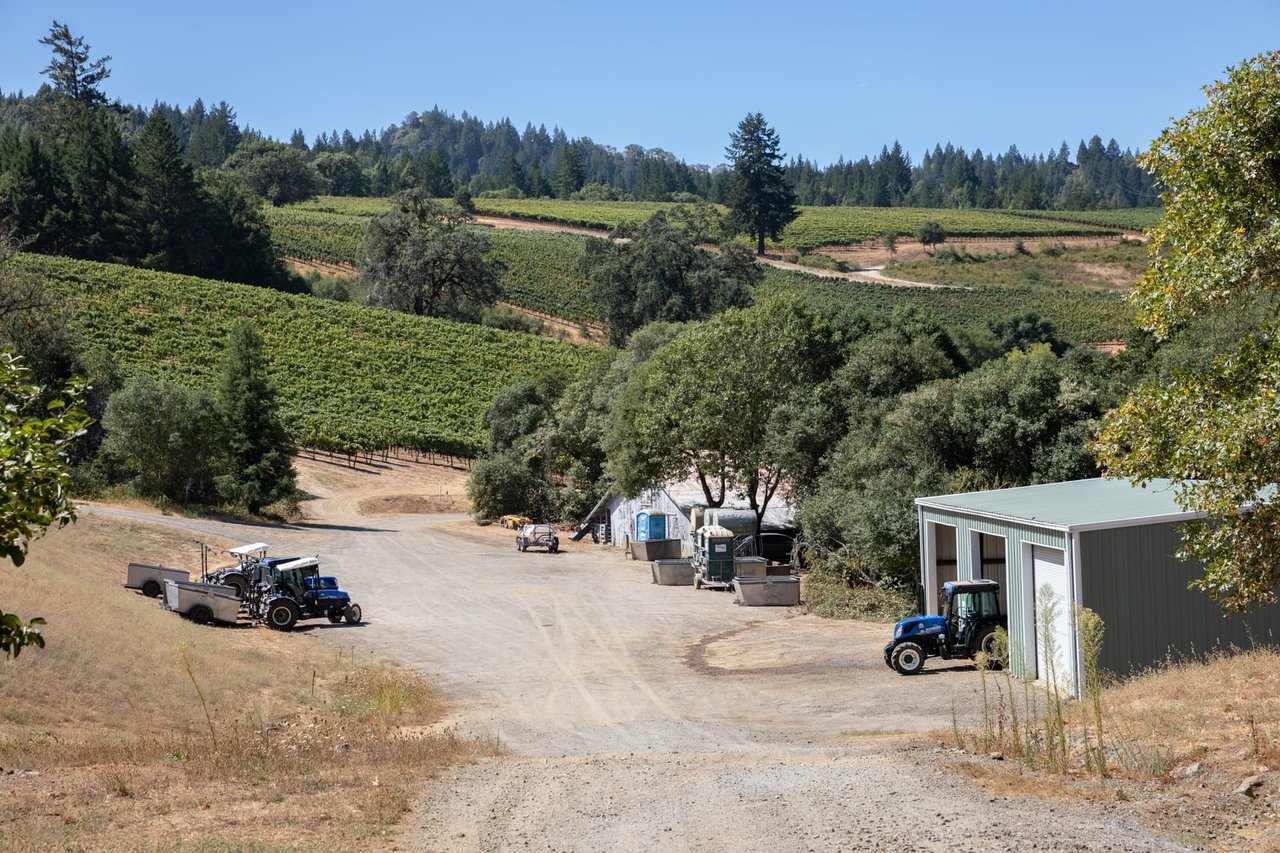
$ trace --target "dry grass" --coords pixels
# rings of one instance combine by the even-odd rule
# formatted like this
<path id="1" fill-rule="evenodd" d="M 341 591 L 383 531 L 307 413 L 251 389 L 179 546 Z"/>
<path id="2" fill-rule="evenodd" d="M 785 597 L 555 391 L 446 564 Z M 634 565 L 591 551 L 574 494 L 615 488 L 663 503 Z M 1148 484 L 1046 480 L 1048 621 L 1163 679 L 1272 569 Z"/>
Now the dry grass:
<path id="1" fill-rule="evenodd" d="M 0 836 L 6 849 L 189 850 L 359 848 L 404 814 L 416 787 L 446 766 L 492 750 L 491 745 L 467 742 L 431 727 L 440 714 L 439 700 L 416 675 L 317 643 L 259 628 L 221 629 L 195 626 L 121 586 L 129 558 L 193 567 L 197 552 L 187 536 L 145 525 L 90 516 L 37 542 L 25 566 L 0 570 L 0 598 L 8 610 L 48 618 L 47 647 L 0 663 L 0 768 L 38 771 L 33 775 L 0 774 Z"/>
<path id="2" fill-rule="evenodd" d="M 1101 695 L 1105 733 L 1106 779 L 1088 766 L 1096 711 L 1086 703 L 1067 702 L 1065 724 L 1068 747 L 1066 765 L 1060 773 L 1045 772 L 1016 760 L 964 759 L 952 764 L 953 769 L 980 782 L 991 793 L 1091 800 L 1121 809 L 1152 826 L 1213 850 L 1280 850 L 1280 649 L 1262 647 L 1214 653 L 1198 660 L 1176 661 L 1104 688 Z M 995 748 L 1014 759 L 1019 750 L 980 730 L 961 730 L 963 744 L 978 755 Z M 993 705 L 1003 698 L 1000 710 L 1008 707 L 1004 674 L 988 676 Z M 1252 798 L 1232 793 L 1242 780 L 1260 773 L 1265 781 Z M 1016 681 L 1013 688 L 1021 706 L 1022 689 Z M 955 744 L 955 734 L 948 732 L 943 739 Z M 1043 691 L 1038 687 L 1040 710 L 1043 714 Z"/>

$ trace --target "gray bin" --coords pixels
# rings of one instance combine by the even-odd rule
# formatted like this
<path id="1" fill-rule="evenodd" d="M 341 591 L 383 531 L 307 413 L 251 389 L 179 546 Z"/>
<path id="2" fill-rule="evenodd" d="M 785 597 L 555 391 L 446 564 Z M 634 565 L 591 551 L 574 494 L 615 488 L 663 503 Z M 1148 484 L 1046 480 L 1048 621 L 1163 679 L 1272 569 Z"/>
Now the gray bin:
<path id="1" fill-rule="evenodd" d="M 767 570 L 767 560 L 762 557 L 748 557 L 735 557 L 734 563 L 735 567 L 734 571 L 735 577 L 765 577 Z"/>
<path id="2" fill-rule="evenodd" d="M 633 559 L 644 561 L 651 561 L 661 559 L 677 559 L 681 557 L 682 539 L 659 539 L 661 540 L 631 541 L 631 552 Z"/>
<path id="3" fill-rule="evenodd" d="M 692 561 L 688 559 L 659 559 L 651 562 L 654 583 L 661 585 L 681 586 L 694 584 L 694 572 Z"/>
<path id="4" fill-rule="evenodd" d="M 739 577 L 734 579 L 735 603 L 745 606 L 795 606 L 800 604 L 800 583 L 798 578 L 792 577 L 766 576 L 762 577 Z"/>

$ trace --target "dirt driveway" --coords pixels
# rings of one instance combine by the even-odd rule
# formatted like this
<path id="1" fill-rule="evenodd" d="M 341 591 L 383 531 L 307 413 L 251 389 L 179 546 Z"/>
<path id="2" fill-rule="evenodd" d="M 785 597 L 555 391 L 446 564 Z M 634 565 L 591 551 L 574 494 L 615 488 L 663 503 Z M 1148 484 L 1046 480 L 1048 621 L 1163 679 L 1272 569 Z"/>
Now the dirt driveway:
<path id="1" fill-rule="evenodd" d="M 978 675 L 970 668 L 930 665 L 920 677 L 900 678 L 882 663 L 887 626 L 826 621 L 785 609 L 736 607 L 727 593 L 652 585 L 648 568 L 598 546 L 570 544 L 563 553 L 516 552 L 512 532 L 477 527 L 459 515 L 368 516 L 368 494 L 411 496 L 396 471 L 353 473 L 312 461 L 302 466 L 302 484 L 314 495 L 312 524 L 263 529 L 170 518 L 168 524 L 272 542 L 279 552 L 317 553 L 363 606 L 367 622 L 360 630 L 312 630 L 301 636 L 391 657 L 423 670 L 439 687 L 452 708 L 446 724 L 465 734 L 496 737 L 510 754 L 452 771 L 403 820 L 391 842 L 400 850 L 769 850 L 1114 850 L 1182 850 L 1102 810 L 990 795 L 933 765 L 949 756 L 905 749 L 906 737 L 950 727 L 952 710 L 968 718 L 980 702 Z M 446 479 L 418 489 L 429 494 L 457 488 Z"/>

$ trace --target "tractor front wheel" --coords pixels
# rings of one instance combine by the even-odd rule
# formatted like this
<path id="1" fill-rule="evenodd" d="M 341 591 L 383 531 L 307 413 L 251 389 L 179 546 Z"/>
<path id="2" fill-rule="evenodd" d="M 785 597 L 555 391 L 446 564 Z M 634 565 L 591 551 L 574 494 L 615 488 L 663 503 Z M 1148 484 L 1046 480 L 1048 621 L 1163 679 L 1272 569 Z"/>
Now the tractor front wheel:
<path id="1" fill-rule="evenodd" d="M 923 668 L 926 656 L 921 646 L 913 642 L 903 642 L 894 648 L 891 658 L 892 667 L 901 675 L 911 675 L 918 674 Z"/>
<path id="2" fill-rule="evenodd" d="M 327 618 L 330 623 L 336 624 L 341 622 L 343 618 L 343 610 L 337 609 L 327 612 Z"/>
<path id="3" fill-rule="evenodd" d="M 285 599 L 271 604 L 267 611 L 267 623 L 273 630 L 288 631 L 292 629 L 298 620 L 299 612 L 297 606 L 293 601 Z"/>
<path id="4" fill-rule="evenodd" d="M 362 618 L 362 611 L 360 605 L 352 603 L 346 608 L 345 615 L 346 621 L 350 624 L 358 624 Z"/>

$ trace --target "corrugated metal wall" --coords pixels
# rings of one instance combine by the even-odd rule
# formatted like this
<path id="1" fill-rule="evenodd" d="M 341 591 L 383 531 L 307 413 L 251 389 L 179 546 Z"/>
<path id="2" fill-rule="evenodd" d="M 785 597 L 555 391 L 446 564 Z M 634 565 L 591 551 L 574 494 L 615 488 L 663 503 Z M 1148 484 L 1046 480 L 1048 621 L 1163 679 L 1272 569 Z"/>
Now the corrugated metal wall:
<path id="1" fill-rule="evenodd" d="M 646 492 L 634 499 L 616 498 L 611 504 L 611 544 L 615 547 L 626 547 L 626 543 L 636 539 L 635 519 L 640 510 L 665 513 L 667 517 L 667 538 L 680 538 L 683 542 L 682 548 L 685 555 L 692 554 L 693 542 L 689 519 L 663 490 Z"/>
<path id="2" fill-rule="evenodd" d="M 1011 667 L 1016 675 L 1023 677 L 1035 677 L 1034 593 L 1031 589 L 1031 566 L 1028 552 L 1031 544 L 1066 549 L 1066 535 L 1062 532 L 1009 522 L 1003 522 L 922 507 L 921 518 L 924 523 L 955 526 L 957 542 L 956 554 L 958 579 L 965 580 L 981 577 L 981 571 L 975 571 L 975 553 L 971 544 L 974 531 L 1006 538 L 1005 550 Z M 927 556 L 922 553 L 922 573 Z M 939 527 L 939 535 L 946 529 Z"/>
<path id="3" fill-rule="evenodd" d="M 1203 653 L 1222 646 L 1280 642 L 1280 604 L 1252 613 L 1228 618 L 1206 593 L 1188 589 L 1188 582 L 1202 574 L 1201 564 L 1181 561 L 1174 556 L 1182 540 L 1172 523 L 1086 532 L 1080 533 L 1082 604 L 1098 613 L 1105 627 L 1101 666 L 1123 676 L 1173 657 Z"/>

